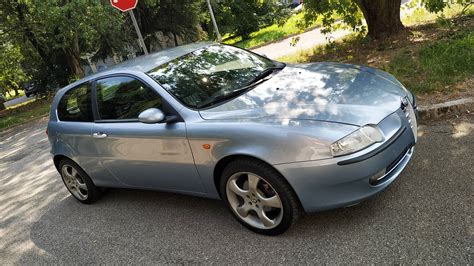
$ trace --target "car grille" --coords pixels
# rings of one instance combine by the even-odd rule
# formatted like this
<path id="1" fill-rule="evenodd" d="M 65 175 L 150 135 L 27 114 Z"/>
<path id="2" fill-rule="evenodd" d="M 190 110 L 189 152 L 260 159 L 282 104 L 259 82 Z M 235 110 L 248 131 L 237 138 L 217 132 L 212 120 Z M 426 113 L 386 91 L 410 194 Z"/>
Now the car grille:
<path id="1" fill-rule="evenodd" d="M 415 142 L 417 141 L 417 124 L 415 112 L 413 107 L 411 103 L 409 103 L 407 107 L 402 108 L 409 123 L 413 133 L 414 134 Z"/>

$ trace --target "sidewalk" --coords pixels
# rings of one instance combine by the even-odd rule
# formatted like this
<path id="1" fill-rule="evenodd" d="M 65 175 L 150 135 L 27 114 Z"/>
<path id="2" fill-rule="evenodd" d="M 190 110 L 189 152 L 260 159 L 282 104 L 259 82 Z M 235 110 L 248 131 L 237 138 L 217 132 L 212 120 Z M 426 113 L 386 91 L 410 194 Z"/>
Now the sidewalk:
<path id="1" fill-rule="evenodd" d="M 341 38 L 347 35 L 351 31 L 347 30 L 342 30 L 336 31 L 326 35 L 321 32 L 321 28 L 316 28 L 316 29 L 273 43 L 257 48 L 251 50 L 256 53 L 264 55 L 272 59 L 277 59 L 280 57 L 287 55 L 292 54 L 300 50 L 306 50 L 318 45 L 328 44 L 328 39 L 333 40 Z M 300 38 L 295 47 L 290 45 L 292 39 L 298 37 Z"/>

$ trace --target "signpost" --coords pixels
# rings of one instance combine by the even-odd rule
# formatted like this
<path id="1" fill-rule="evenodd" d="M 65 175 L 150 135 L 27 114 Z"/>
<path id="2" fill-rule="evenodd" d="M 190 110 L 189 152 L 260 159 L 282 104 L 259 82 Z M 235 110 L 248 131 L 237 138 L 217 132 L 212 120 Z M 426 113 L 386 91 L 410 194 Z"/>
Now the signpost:
<path id="1" fill-rule="evenodd" d="M 210 0 L 206 0 L 208 7 L 212 22 L 215 29 L 216 35 L 218 39 L 219 42 L 223 41 L 219 31 L 214 14 Z"/>
<path id="2" fill-rule="evenodd" d="M 116 8 L 125 13 L 127 10 L 131 17 L 132 21 L 133 24 L 137 33 L 140 45 L 141 46 L 143 50 L 145 55 L 147 55 L 148 51 L 143 39 L 135 17 L 133 11 L 137 4 L 138 0 L 109 0 L 111 1 L 111 5 Z"/>

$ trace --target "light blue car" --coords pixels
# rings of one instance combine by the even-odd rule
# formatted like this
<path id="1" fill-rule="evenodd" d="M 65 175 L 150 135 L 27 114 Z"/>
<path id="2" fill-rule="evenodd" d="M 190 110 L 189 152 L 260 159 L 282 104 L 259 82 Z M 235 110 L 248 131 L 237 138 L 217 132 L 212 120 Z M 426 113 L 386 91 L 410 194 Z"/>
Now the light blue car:
<path id="1" fill-rule="evenodd" d="M 296 65 L 286 65 L 235 47 L 209 43 L 196 43 L 166 50 L 127 61 L 102 72 L 86 77 L 60 90 L 53 101 L 48 128 L 48 134 L 55 165 L 69 191 L 79 202 L 90 203 L 98 199 L 104 187 L 118 187 L 166 191 L 212 198 L 221 198 L 238 221 L 250 229 L 261 234 L 274 235 L 285 232 L 302 213 L 319 211 L 355 204 L 383 190 L 395 180 L 411 159 L 417 136 L 416 105 L 414 96 L 390 74 L 369 67 L 334 63 L 320 63 Z"/>

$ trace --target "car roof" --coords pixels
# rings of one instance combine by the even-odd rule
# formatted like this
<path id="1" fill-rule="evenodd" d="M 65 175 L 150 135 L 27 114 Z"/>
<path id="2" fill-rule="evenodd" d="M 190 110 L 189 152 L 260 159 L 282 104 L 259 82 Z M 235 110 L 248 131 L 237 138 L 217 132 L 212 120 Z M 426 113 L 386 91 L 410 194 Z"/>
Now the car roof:
<path id="1" fill-rule="evenodd" d="M 166 49 L 153 53 L 147 55 L 143 55 L 135 58 L 124 61 L 118 64 L 105 69 L 105 70 L 89 75 L 68 85 L 64 88 L 69 88 L 90 80 L 98 78 L 102 76 L 119 72 L 126 72 L 127 70 L 144 72 L 145 73 L 172 60 L 192 52 L 196 50 L 214 44 L 211 42 L 196 42 L 198 43 L 193 43 L 175 47 Z"/>

